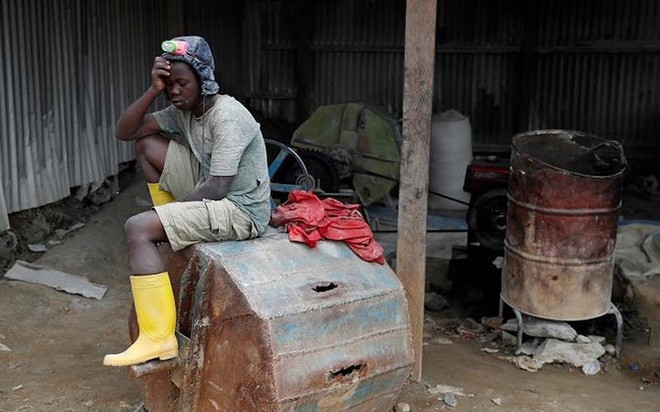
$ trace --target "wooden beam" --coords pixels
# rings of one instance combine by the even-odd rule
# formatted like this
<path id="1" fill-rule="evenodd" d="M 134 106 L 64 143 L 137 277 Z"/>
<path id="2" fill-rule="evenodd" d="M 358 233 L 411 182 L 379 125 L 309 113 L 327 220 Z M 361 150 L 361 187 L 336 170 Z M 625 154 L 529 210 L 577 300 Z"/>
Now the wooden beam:
<path id="1" fill-rule="evenodd" d="M 429 161 L 433 89 L 437 0 L 407 0 L 405 32 L 403 113 L 399 206 L 397 250 L 397 274 L 403 283 L 407 293 L 415 358 L 412 375 L 413 380 L 420 382 L 421 378 L 426 252 L 426 227 L 428 195 Z"/>

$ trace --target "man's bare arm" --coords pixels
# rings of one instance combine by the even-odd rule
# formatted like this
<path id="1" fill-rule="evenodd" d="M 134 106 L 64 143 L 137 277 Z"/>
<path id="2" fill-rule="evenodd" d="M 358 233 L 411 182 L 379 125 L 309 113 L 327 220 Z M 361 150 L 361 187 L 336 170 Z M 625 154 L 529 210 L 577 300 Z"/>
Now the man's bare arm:
<path id="1" fill-rule="evenodd" d="M 211 176 L 194 190 L 192 192 L 178 201 L 199 201 L 204 199 L 215 200 L 222 200 L 227 194 L 231 186 L 234 176 Z"/>
<path id="2" fill-rule="evenodd" d="M 161 57 L 156 57 L 151 72 L 152 83 L 148 89 L 136 100 L 125 109 L 118 121 L 116 127 L 116 138 L 127 141 L 133 140 L 160 132 L 160 126 L 153 116 L 147 113 L 150 107 L 161 93 L 165 90 L 166 84 L 164 79 L 170 75 L 171 66 L 169 62 Z"/>
<path id="3" fill-rule="evenodd" d="M 149 135 L 158 134 L 161 130 L 159 124 L 151 114 L 147 114 L 148 109 L 160 93 L 150 88 L 139 98 L 126 108 L 118 120 L 115 133 L 117 138 L 121 140 L 128 141 L 135 140 Z"/>

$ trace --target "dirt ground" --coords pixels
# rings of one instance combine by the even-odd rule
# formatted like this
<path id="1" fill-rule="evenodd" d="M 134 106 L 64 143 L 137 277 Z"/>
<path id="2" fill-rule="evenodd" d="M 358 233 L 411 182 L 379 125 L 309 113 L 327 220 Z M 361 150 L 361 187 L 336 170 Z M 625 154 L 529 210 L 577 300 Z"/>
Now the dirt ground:
<path id="1" fill-rule="evenodd" d="M 138 175 L 123 184 L 121 192 L 110 202 L 87 213 L 78 212 L 85 226 L 64 236 L 61 244 L 52 246 L 42 255 L 26 253 L 20 257 L 51 268 L 88 277 L 91 281 L 108 286 L 108 292 L 101 301 L 57 291 L 47 287 L 0 278 L 0 343 L 10 350 L 0 350 L 0 411 L 141 411 L 141 393 L 124 368 L 102 367 L 103 355 L 123 350 L 128 342 L 126 319 L 131 300 L 128 278 L 128 265 L 122 223 L 131 215 L 146 209 L 149 199 L 145 184 Z M 660 356 L 657 321 L 660 317 L 660 283 L 656 282 L 640 286 L 647 305 L 639 311 L 651 319 L 646 331 L 627 332 L 622 357 L 604 362 L 602 372 L 588 377 L 580 369 L 561 365 L 547 365 L 535 373 L 520 370 L 502 358 L 513 349 L 494 340 L 495 353 L 484 352 L 484 336 L 468 336 L 457 332 L 456 326 L 466 317 L 459 307 L 439 312 L 427 312 L 427 324 L 423 358 L 423 382 L 408 382 L 402 391 L 399 402 L 408 404 L 412 412 L 426 412 L 446 410 L 471 411 L 657 411 L 660 404 Z M 456 405 L 452 408 L 444 401 L 443 396 L 428 390 L 439 385 L 450 385 L 463 394 L 455 394 Z M 70 218 L 61 220 L 66 227 L 77 222 Z M 440 270 L 431 263 L 428 270 Z"/>

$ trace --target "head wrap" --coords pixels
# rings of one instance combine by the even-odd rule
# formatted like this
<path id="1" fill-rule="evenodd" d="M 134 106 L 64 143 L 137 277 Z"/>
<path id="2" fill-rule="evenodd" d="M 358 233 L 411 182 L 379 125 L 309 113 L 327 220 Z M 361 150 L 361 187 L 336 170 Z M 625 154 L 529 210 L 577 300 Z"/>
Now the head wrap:
<path id="1" fill-rule="evenodd" d="M 202 37 L 196 36 L 182 36 L 171 39 L 186 42 L 188 46 L 186 53 L 182 55 L 177 55 L 169 53 L 163 53 L 162 57 L 170 61 L 183 61 L 191 65 L 198 75 L 201 81 L 201 95 L 206 96 L 216 94 L 219 90 L 219 86 L 214 77 L 214 59 L 210 48 L 208 44 Z"/>

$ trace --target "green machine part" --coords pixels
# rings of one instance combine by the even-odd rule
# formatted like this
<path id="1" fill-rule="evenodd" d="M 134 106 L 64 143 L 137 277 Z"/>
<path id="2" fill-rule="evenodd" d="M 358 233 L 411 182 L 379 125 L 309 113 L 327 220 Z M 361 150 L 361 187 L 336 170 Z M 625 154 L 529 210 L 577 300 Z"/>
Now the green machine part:
<path id="1" fill-rule="evenodd" d="M 352 184 L 362 204 L 366 206 L 386 196 L 398 183 L 399 176 L 401 135 L 397 119 L 379 108 L 360 103 L 348 103 L 322 106 L 315 110 L 311 116 L 296 129 L 291 140 L 292 147 L 320 152 L 330 159 L 340 178 L 352 177 Z"/>

